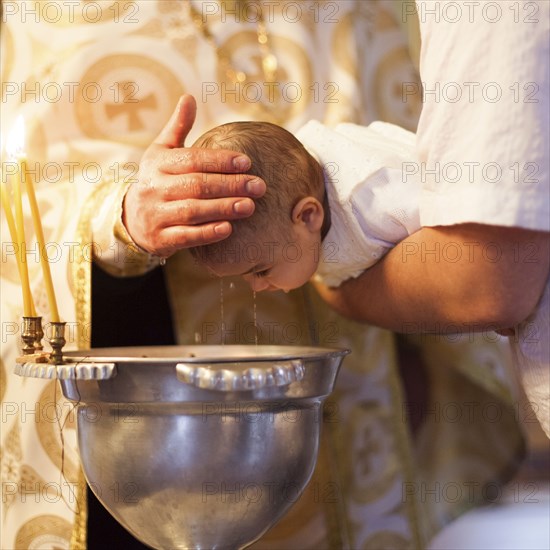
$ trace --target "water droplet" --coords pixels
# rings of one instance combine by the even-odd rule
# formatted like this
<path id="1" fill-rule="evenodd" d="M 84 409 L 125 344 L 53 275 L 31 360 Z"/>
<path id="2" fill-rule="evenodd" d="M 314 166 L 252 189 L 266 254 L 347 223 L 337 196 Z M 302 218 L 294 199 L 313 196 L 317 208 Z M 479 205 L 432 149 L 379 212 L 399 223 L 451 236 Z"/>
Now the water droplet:
<path id="1" fill-rule="evenodd" d="M 224 296 L 223 291 L 224 289 L 223 278 L 220 277 L 220 300 L 221 332 L 221 344 L 224 345 L 225 343 L 225 333 L 224 312 Z"/>
<path id="2" fill-rule="evenodd" d="M 253 290 L 253 316 L 254 328 L 255 344 L 257 347 L 258 343 L 258 336 L 257 315 L 257 309 L 256 292 L 257 291 Z"/>

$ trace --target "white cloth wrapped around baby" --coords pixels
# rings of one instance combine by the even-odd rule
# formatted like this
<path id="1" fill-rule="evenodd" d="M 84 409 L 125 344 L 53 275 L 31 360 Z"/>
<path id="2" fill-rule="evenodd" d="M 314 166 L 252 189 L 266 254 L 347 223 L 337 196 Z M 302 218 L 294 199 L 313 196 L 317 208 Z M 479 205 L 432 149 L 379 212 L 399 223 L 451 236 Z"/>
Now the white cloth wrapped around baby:
<path id="1" fill-rule="evenodd" d="M 355 277 L 376 263 L 397 243 L 420 228 L 419 213 L 420 179 L 415 156 L 415 134 L 389 123 L 375 122 L 366 127 L 345 123 L 329 128 L 316 121 L 310 121 L 297 132 L 296 136 L 311 154 L 317 158 L 323 168 L 330 209 L 331 227 L 321 245 L 318 269 L 314 278 L 333 288 L 347 279 Z"/>

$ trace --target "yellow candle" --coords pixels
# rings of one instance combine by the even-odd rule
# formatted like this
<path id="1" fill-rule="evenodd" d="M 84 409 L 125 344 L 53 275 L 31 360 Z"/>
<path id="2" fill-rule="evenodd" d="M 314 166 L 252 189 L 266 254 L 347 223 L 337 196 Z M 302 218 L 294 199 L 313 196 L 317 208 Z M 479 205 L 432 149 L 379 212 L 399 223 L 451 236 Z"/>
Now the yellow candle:
<path id="1" fill-rule="evenodd" d="M 4 180 L 0 181 L 1 200 L 2 206 L 4 210 L 12 242 L 17 248 L 17 266 L 21 282 L 23 278 L 19 249 L 19 241 L 16 227 L 9 199 Z M 23 300 L 25 300 L 25 294 L 23 291 Z M 32 304 L 32 308 L 34 309 L 34 304 Z"/>
<path id="2" fill-rule="evenodd" d="M 2 206 L 4 210 L 11 238 L 14 245 L 17 245 L 18 240 L 17 237 L 17 232 L 13 215 L 7 192 L 5 187 L 5 183 L 2 175 L 2 179 L 0 182 L 1 200 Z M 18 270 L 20 267 L 18 261 Z"/>
<path id="3" fill-rule="evenodd" d="M 18 159 L 22 177 L 24 180 L 30 206 L 37 241 L 39 248 L 40 262 L 42 269 L 48 300 L 50 311 L 51 322 L 60 322 L 60 321 L 50 268 L 46 252 L 44 235 L 38 204 L 36 198 L 32 179 L 27 167 L 26 157 L 20 155 Z"/>
<path id="4" fill-rule="evenodd" d="M 14 197 L 15 221 L 15 227 L 17 235 L 18 255 L 18 261 L 23 294 L 24 316 L 36 316 L 35 308 L 30 288 L 28 269 L 26 258 L 26 246 L 24 228 L 24 224 L 21 193 L 21 184 L 20 171 L 12 178 Z M 5 202 L 3 200 L 5 210 L 9 203 Z"/>

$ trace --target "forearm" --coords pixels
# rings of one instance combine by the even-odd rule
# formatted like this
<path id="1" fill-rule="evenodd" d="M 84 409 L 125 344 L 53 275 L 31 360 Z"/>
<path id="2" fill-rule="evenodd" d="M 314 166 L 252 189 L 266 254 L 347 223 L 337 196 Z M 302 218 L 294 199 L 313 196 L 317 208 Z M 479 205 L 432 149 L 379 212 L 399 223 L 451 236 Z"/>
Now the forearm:
<path id="1" fill-rule="evenodd" d="M 324 299 L 344 316 L 400 332 L 436 330 L 447 332 L 502 329 L 515 325 L 526 317 L 536 305 L 548 277 L 549 261 L 549 239 L 547 233 L 471 224 L 443 227 L 423 228 L 400 243 L 379 262 L 356 279 L 349 280 L 336 289 L 318 288 Z"/>

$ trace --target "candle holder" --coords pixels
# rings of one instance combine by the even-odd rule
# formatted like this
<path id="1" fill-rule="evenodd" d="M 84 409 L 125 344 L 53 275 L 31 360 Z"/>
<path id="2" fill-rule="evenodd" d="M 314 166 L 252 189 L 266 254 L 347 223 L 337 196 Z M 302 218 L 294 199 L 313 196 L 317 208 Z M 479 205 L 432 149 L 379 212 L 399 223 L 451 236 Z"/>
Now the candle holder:
<path id="1" fill-rule="evenodd" d="M 65 333 L 65 322 L 51 322 L 50 325 L 51 334 L 50 335 L 49 342 L 52 349 L 49 362 L 52 364 L 62 364 L 63 362 L 62 348 L 66 344 Z"/>
<path id="2" fill-rule="evenodd" d="M 23 316 L 23 322 L 21 338 L 24 344 L 22 350 L 23 354 L 27 355 L 36 353 L 42 351 L 43 348 L 42 341 L 44 334 L 42 327 L 42 316 Z"/>

